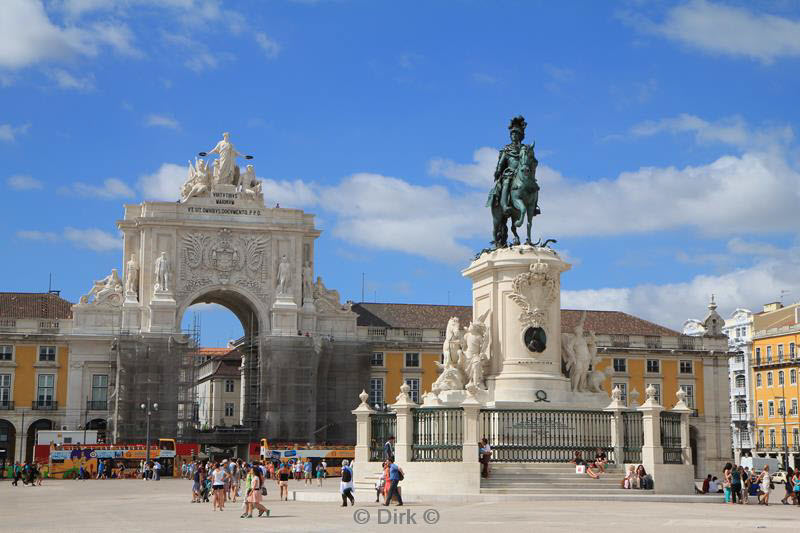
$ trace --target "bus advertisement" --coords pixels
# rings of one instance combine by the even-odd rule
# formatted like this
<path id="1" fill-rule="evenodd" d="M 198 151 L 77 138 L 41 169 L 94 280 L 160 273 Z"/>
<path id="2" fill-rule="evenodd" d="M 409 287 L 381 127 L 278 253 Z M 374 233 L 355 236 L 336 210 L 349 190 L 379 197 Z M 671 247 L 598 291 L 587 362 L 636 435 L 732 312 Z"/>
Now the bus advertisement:
<path id="1" fill-rule="evenodd" d="M 60 478 L 78 478 L 81 466 L 89 477 L 96 477 L 98 469 L 98 461 L 104 461 L 106 465 L 111 466 L 112 477 L 136 477 L 142 462 L 147 458 L 147 447 L 143 444 L 115 445 L 53 445 L 40 447 L 46 449 L 47 457 L 41 457 L 37 449 L 37 460 L 49 463 L 49 477 Z M 174 439 L 159 439 L 158 443 L 150 446 L 150 461 L 158 460 L 161 465 L 161 475 L 166 476 L 173 475 L 176 452 Z"/>

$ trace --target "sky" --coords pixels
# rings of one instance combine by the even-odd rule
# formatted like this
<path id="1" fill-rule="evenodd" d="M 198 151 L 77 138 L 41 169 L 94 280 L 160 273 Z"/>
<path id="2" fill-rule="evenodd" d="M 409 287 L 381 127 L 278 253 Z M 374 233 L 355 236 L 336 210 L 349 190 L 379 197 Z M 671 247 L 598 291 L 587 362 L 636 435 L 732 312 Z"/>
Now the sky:
<path id="1" fill-rule="evenodd" d="M 317 242 L 315 271 L 346 300 L 361 301 L 363 272 L 365 301 L 470 305 L 472 288 L 460 272 L 491 239 L 491 216 L 484 206 L 500 147 L 507 143 L 509 118 L 522 114 L 528 123 L 525 142 L 536 142 L 541 215 L 534 219 L 533 237 L 558 239 L 554 247 L 573 265 L 562 277 L 562 307 L 621 310 L 679 330 L 686 318 L 703 318 L 712 293 L 724 318 L 739 306 L 757 311 L 768 301 L 800 301 L 800 152 L 797 135 L 800 118 L 800 6 L 793 1 L 731 2 L 697 0 L 677 2 L 389 1 L 4 0 L 0 28 L 0 203 L 1 291 L 47 291 L 49 279 L 64 297 L 74 302 L 113 267 L 122 268 L 122 241 L 116 226 L 126 203 L 176 200 L 189 158 L 212 147 L 226 130 L 239 150 L 254 155 L 256 174 L 263 180 L 266 202 L 313 212 L 322 234 Z M 200 308 L 204 345 L 219 345 L 241 334 L 241 327 L 228 311 L 206 306 Z"/>

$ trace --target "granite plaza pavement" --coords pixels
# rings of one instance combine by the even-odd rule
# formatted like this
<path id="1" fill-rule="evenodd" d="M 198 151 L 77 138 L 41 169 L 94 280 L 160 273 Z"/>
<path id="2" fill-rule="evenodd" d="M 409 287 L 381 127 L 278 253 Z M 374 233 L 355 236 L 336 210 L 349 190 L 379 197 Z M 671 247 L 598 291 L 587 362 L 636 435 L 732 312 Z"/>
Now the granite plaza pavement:
<path id="1" fill-rule="evenodd" d="M 164 479 L 157 482 L 137 480 L 45 480 L 43 487 L 12 486 L 7 479 L 0 483 L 1 532 L 76 532 L 113 531 L 122 532 L 281 531 L 372 531 L 395 530 L 477 532 L 497 531 L 497 526 L 510 525 L 523 531 L 649 531 L 742 531 L 760 529 L 794 531 L 800 530 L 800 507 L 780 505 L 778 492 L 774 493 L 776 506 L 733 506 L 716 503 L 612 502 L 529 501 L 466 503 L 436 503 L 414 502 L 402 507 L 392 506 L 388 513 L 371 498 L 360 497 L 355 507 L 343 508 L 335 502 L 277 501 L 277 487 L 271 482 L 265 504 L 271 509 L 272 518 L 240 519 L 241 505 L 229 502 L 224 512 L 212 512 L 210 504 L 191 504 L 189 495 L 191 483 L 186 480 Z M 417 524 L 378 524 L 380 512 L 382 519 L 399 520 L 411 513 Z M 338 479 L 330 479 L 321 490 L 333 492 L 338 486 Z M 290 490 L 302 490 L 302 482 L 290 482 Z M 356 523 L 355 519 L 368 520 L 366 524 Z M 427 525 L 425 518 L 438 522 Z"/>

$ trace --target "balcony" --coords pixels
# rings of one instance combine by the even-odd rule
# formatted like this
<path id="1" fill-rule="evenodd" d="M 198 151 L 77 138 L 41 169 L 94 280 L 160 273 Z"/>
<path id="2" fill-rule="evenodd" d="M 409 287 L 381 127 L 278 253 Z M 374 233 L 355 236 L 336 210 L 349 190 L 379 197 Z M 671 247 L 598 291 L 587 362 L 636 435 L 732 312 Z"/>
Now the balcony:
<path id="1" fill-rule="evenodd" d="M 731 371 L 736 372 L 740 372 L 746 370 L 744 358 L 737 357 L 729 359 L 729 367 Z"/>
<path id="2" fill-rule="evenodd" d="M 58 320 L 40 320 L 39 323 L 38 329 L 40 333 L 58 333 L 60 330 L 60 325 Z"/>
<path id="3" fill-rule="evenodd" d="M 14 402 L 12 401 L 7 400 L 4 400 L 0 401 L 0 410 L 13 410 L 14 408 Z"/>
<path id="4" fill-rule="evenodd" d="M 94 411 L 104 411 L 108 409 L 106 400 L 95 401 L 87 400 L 87 410 Z"/>
<path id="5" fill-rule="evenodd" d="M 50 400 L 36 400 L 32 402 L 32 410 L 42 410 L 53 411 L 58 409 L 58 405 L 56 401 Z"/>
<path id="6" fill-rule="evenodd" d="M 749 422 L 753 420 L 752 413 L 742 413 L 736 412 L 731 414 L 731 422 Z"/>
<path id="7" fill-rule="evenodd" d="M 747 396 L 747 391 L 746 387 L 734 387 L 730 389 L 733 396 L 740 396 L 744 397 Z"/>

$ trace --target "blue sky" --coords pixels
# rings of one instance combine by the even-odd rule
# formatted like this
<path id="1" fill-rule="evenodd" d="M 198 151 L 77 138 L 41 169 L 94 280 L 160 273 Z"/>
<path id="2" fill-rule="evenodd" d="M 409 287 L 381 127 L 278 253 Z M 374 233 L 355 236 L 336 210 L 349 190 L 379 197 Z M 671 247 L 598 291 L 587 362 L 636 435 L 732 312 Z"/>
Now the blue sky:
<path id="1" fill-rule="evenodd" d="M 558 238 L 557 248 L 574 264 L 562 282 L 564 307 L 624 310 L 677 329 L 687 317 L 701 317 L 713 291 L 724 315 L 741 306 L 755 309 L 789 291 L 784 302 L 800 300 L 798 96 L 800 85 L 800 8 L 793 2 L 442 2 L 299 1 L 217 2 L 210 0 L 67 0 L 61 1 L 5 0 L 0 26 L 0 184 L 3 211 L 1 291 L 46 291 L 49 273 L 64 296 L 74 302 L 98 279 L 123 262 L 116 224 L 124 203 L 175 199 L 188 160 L 229 131 L 238 148 L 255 155 L 256 173 L 264 180 L 267 202 L 314 211 L 323 233 L 317 245 L 316 271 L 346 299 L 361 300 L 361 272 L 365 272 L 367 301 L 470 304 L 470 286 L 460 275 L 470 256 L 490 240 L 490 216 L 483 206 L 499 148 L 507 142 L 507 120 L 520 113 L 528 120 L 527 142 L 536 139 L 543 215 L 535 220 L 534 237 Z M 220 344 L 240 331 L 231 315 L 207 308 L 203 322 L 204 343 Z"/>

